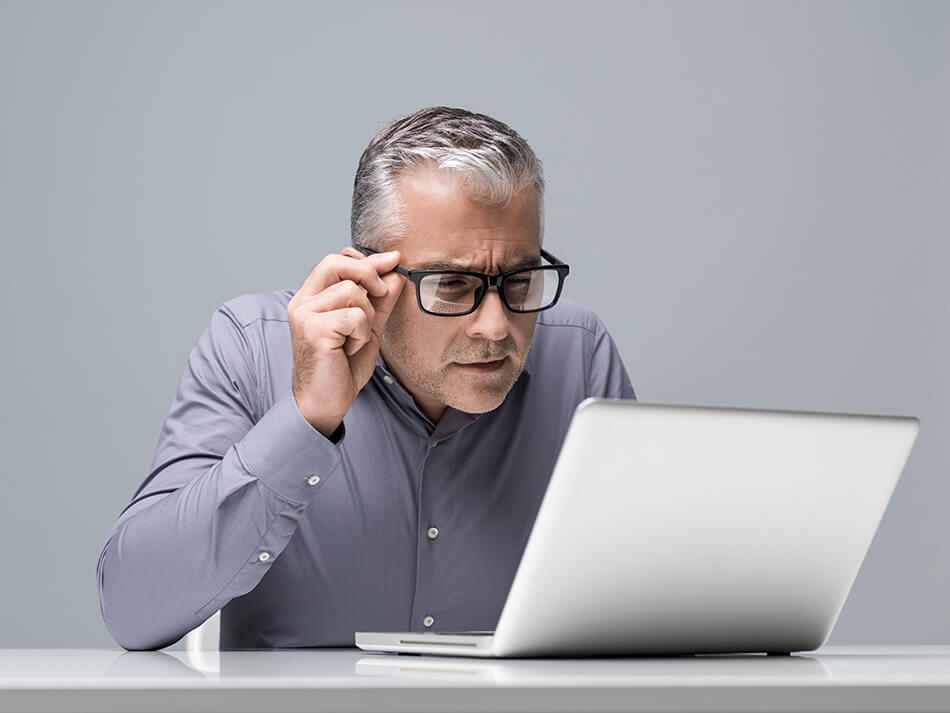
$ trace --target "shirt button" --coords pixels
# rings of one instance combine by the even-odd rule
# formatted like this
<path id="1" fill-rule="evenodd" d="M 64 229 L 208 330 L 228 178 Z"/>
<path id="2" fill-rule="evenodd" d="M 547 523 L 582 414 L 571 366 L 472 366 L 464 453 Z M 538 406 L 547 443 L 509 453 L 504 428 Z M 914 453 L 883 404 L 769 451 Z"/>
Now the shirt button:
<path id="1" fill-rule="evenodd" d="M 393 384 L 393 378 L 386 374 L 384 374 L 382 378 L 383 378 L 384 382 L 389 385 Z"/>
<path id="2" fill-rule="evenodd" d="M 423 619 L 423 623 L 424 627 L 429 628 L 434 624 L 434 618 L 430 615 L 426 615 Z"/>
<path id="3" fill-rule="evenodd" d="M 437 538 L 439 534 L 439 530 L 435 527 L 430 527 L 427 531 L 427 535 L 429 539 L 433 540 Z"/>
<path id="4" fill-rule="evenodd" d="M 266 551 L 261 551 L 258 556 L 258 560 L 261 562 L 265 562 L 269 560 L 271 555 L 270 554 L 270 553 Z"/>
<path id="5" fill-rule="evenodd" d="M 307 483 L 312 486 L 318 484 L 320 481 L 320 476 L 316 474 L 311 474 L 307 479 Z"/>

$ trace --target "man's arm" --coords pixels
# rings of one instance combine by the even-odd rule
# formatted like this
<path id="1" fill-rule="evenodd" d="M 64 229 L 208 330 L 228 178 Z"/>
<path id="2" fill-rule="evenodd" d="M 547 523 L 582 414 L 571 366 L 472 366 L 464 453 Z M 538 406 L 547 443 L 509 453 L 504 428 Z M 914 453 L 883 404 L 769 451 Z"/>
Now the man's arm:
<path id="1" fill-rule="evenodd" d="M 306 506 L 341 463 L 339 448 L 328 439 L 340 440 L 345 414 L 372 374 L 378 353 L 378 338 L 406 281 L 393 271 L 400 257 L 397 250 L 367 257 L 349 247 L 340 255 L 328 255 L 313 269 L 288 303 L 287 311 L 293 354 L 291 386 L 264 415 L 256 413 L 264 385 L 257 382 L 258 366 L 243 326 L 226 304 L 216 312 L 191 355 L 159 440 L 151 472 L 108 535 L 97 568 L 100 603 L 104 621 L 117 642 L 127 649 L 156 649 L 172 644 L 231 600 L 253 589 L 289 541 Z"/>
<path id="2" fill-rule="evenodd" d="M 160 435 L 151 472 L 108 534 L 97 568 L 101 613 L 116 642 L 128 649 L 155 649 L 170 645 L 236 597 L 253 589 L 288 543 L 306 506 L 341 463 L 337 446 L 318 432 L 301 414 L 290 389 L 255 423 L 259 389 L 257 366 L 242 326 L 226 305 L 218 309 L 190 355 L 176 395 Z"/>

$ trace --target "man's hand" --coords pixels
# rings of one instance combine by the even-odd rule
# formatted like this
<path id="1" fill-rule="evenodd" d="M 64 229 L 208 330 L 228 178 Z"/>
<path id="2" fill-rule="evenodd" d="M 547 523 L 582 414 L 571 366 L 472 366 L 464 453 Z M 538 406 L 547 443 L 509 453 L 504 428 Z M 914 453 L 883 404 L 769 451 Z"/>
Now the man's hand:
<path id="1" fill-rule="evenodd" d="M 407 280 L 393 271 L 401 256 L 395 251 L 366 257 L 349 246 L 340 254 L 328 255 L 315 267 L 290 301 L 287 308 L 293 348 L 292 388 L 299 410 L 309 423 L 328 438 L 336 431 L 356 397 L 373 373 L 379 349 L 379 337 Z"/>

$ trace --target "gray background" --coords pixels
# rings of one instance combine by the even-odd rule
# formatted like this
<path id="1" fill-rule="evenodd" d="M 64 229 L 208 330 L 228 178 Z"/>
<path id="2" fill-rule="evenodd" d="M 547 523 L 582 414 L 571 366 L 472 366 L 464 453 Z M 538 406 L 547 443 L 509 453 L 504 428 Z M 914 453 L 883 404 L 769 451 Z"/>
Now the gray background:
<path id="1" fill-rule="evenodd" d="M 832 643 L 950 642 L 948 379 L 950 304 L 950 3 L 668 3 L 26 3 L 4 2 L 0 7 L 0 230 L 2 238 L 2 438 L 0 646 L 113 646 L 98 610 L 94 567 L 106 532 L 143 477 L 189 352 L 216 306 L 237 294 L 297 287 L 320 257 L 347 244 L 350 191 L 358 156 L 380 123 L 431 104 L 461 106 L 496 116 L 522 132 L 544 161 L 548 179 L 546 245 L 573 266 L 565 296 L 595 308 L 613 332 L 641 400 L 904 414 L 922 419 L 922 433 L 832 638 Z"/>

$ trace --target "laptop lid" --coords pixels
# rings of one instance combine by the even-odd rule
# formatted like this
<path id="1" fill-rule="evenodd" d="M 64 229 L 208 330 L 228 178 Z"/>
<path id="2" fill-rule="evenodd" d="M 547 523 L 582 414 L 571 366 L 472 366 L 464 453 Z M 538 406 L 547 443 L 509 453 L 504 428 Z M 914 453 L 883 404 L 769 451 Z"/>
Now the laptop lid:
<path id="1" fill-rule="evenodd" d="M 628 400 L 588 399 L 577 407 L 498 624 L 493 645 L 496 655 L 534 656 L 621 653 L 681 653 L 814 650 L 827 639 L 856 576 L 920 429 L 916 418 L 650 404 Z"/>

